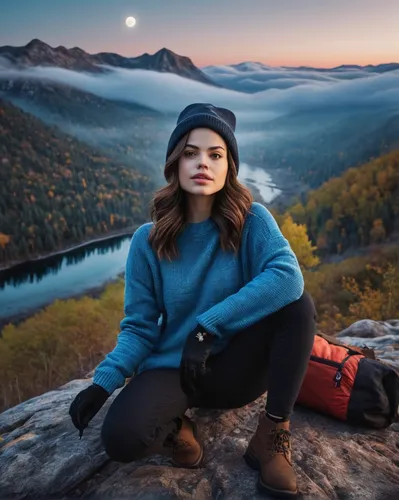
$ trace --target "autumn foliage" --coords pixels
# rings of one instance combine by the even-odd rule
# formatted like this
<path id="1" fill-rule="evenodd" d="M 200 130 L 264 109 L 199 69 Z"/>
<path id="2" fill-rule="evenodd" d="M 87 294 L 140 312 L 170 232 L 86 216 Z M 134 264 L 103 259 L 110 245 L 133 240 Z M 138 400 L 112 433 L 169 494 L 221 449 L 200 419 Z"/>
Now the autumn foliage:
<path id="1" fill-rule="evenodd" d="M 114 231 L 133 227 L 147 220 L 149 215 L 148 203 L 153 189 L 150 179 L 136 170 L 119 164 L 85 144 L 45 124 L 31 115 L 0 99 L 0 263 L 21 260 L 62 249 L 69 245 Z"/>
<path id="2" fill-rule="evenodd" d="M 395 151 L 389 154 L 356 168 L 351 168 L 340 177 L 331 179 L 316 190 L 310 192 L 307 197 L 305 203 L 300 202 L 290 208 L 289 213 L 296 222 L 306 224 L 311 240 L 315 242 L 321 254 L 342 253 L 349 248 L 353 248 L 386 242 L 399 228 L 399 151 Z"/>
<path id="3" fill-rule="evenodd" d="M 114 346 L 123 308 L 123 283 L 121 281 L 107 286 L 99 299 L 87 297 L 79 299 L 57 300 L 51 305 L 17 326 L 10 324 L 3 328 L 0 340 L 0 378 L 1 382 L 0 410 L 57 387 L 77 377 L 81 377 L 88 373 Z"/>

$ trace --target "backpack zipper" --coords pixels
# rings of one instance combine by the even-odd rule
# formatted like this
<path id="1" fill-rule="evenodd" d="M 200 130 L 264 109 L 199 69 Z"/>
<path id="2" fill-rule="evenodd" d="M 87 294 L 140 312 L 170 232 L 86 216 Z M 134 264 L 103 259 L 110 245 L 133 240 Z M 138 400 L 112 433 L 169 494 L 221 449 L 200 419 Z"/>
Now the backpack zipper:
<path id="1" fill-rule="evenodd" d="M 341 383 L 342 375 L 342 370 L 346 362 L 354 353 L 349 352 L 349 354 L 341 361 L 343 362 L 337 362 L 313 355 L 310 356 L 310 359 L 317 362 L 331 366 L 338 368 L 334 376 L 333 381 L 335 383 L 335 387 L 340 387 Z"/>

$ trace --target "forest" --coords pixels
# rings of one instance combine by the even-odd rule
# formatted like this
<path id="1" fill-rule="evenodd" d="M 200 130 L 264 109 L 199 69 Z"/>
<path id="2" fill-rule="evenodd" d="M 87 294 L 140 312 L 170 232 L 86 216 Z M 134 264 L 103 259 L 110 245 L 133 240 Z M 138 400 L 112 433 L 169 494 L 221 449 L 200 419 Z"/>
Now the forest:
<path id="1" fill-rule="evenodd" d="M 118 163 L 87 145 L 43 123 L 31 115 L 0 99 L 0 260 L 1 264 L 63 249 L 67 246 L 122 229 L 131 228 L 147 220 L 149 215 L 148 205 L 153 188 L 152 181 L 137 170 Z"/>
<path id="2" fill-rule="evenodd" d="M 356 248 L 390 241 L 398 237 L 399 221 L 399 149 L 358 167 L 349 169 L 339 177 L 335 177 L 327 181 L 319 188 L 308 193 L 304 203 L 299 202 L 288 209 L 295 222 L 306 224 L 310 238 L 316 245 L 319 251 L 319 255 L 332 254 L 340 254 L 351 248 Z"/>

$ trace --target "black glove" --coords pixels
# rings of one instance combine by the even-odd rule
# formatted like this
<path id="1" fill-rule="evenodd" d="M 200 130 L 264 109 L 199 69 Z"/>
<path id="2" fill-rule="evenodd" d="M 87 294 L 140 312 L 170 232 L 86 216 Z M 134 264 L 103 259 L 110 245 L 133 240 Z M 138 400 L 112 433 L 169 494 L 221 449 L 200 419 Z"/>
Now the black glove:
<path id="1" fill-rule="evenodd" d="M 181 386 L 183 390 L 187 395 L 192 396 L 198 391 L 200 378 L 209 372 L 206 363 L 210 354 L 215 337 L 205 331 L 205 329 L 200 325 L 198 325 L 188 336 L 183 350 L 181 363 L 180 364 L 180 376 Z"/>
<path id="2" fill-rule="evenodd" d="M 82 437 L 83 431 L 87 426 L 90 421 L 98 412 L 104 404 L 110 395 L 107 391 L 100 386 L 95 384 L 93 384 L 88 387 L 77 394 L 70 406 L 69 413 L 72 419 L 73 424 L 79 431 L 80 438 Z"/>

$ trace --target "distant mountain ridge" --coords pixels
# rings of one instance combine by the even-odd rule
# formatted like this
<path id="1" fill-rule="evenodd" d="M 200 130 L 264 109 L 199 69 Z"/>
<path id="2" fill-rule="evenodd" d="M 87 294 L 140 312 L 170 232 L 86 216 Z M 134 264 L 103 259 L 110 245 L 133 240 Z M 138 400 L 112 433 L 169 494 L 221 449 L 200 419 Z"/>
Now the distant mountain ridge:
<path id="1" fill-rule="evenodd" d="M 324 72 L 334 72 L 352 70 L 361 70 L 374 73 L 382 73 L 397 70 L 399 69 L 399 63 L 393 62 L 391 63 L 384 63 L 376 65 L 367 65 L 363 66 L 359 65 L 341 65 L 336 67 L 330 68 L 318 68 L 305 66 L 293 67 L 284 67 L 290 69 L 317 71 Z"/>
<path id="2" fill-rule="evenodd" d="M 226 65 L 208 65 L 201 68 L 204 71 L 220 68 L 232 68 L 244 72 L 250 72 L 262 70 L 263 71 L 277 71 L 275 70 L 280 69 L 303 71 L 312 71 L 324 73 L 325 72 L 338 72 L 354 70 L 358 71 L 361 70 L 372 73 L 383 73 L 391 71 L 399 70 L 399 63 L 394 62 L 388 63 L 383 63 L 376 65 L 367 65 L 363 66 L 359 65 L 342 65 L 330 68 L 323 68 L 308 66 L 274 66 L 265 64 L 258 61 L 243 61 L 243 62 Z"/>
<path id="3" fill-rule="evenodd" d="M 101 73 L 109 71 L 101 65 L 130 69 L 141 69 L 172 73 L 209 85 L 221 87 L 208 77 L 197 67 L 193 63 L 189 57 L 181 56 L 166 48 L 161 49 L 152 55 L 146 53 L 137 57 L 125 57 L 115 53 L 102 52 L 95 54 L 90 54 L 78 47 L 68 49 L 64 46 L 52 47 L 46 43 L 36 38 L 24 46 L 0 46 L 0 56 L 18 66 L 53 66 L 78 71 L 85 71 L 95 73 Z"/>

